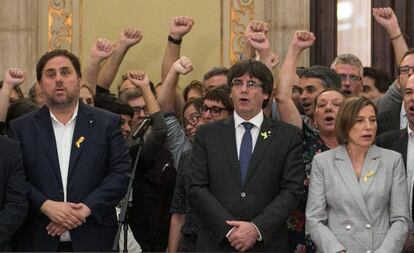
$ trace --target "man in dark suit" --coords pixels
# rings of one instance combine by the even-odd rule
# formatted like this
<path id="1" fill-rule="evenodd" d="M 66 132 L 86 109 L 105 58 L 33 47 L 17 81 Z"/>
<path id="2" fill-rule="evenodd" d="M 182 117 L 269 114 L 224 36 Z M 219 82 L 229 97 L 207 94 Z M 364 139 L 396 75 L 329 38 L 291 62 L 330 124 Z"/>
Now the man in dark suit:
<path id="1" fill-rule="evenodd" d="M 11 251 L 10 240 L 13 235 L 21 225 L 27 213 L 28 207 L 28 203 L 26 195 L 25 178 L 23 168 L 21 151 L 18 143 L 4 137 L 0 136 L 0 251 Z"/>
<path id="2" fill-rule="evenodd" d="M 79 95 L 81 80 L 80 63 L 76 56 L 65 50 L 54 50 L 42 56 L 37 65 L 37 78 L 47 105 L 10 123 L 10 136 L 20 141 L 23 153 L 23 163 L 29 187 L 29 213 L 16 239 L 15 251 L 91 251 L 102 252 L 111 250 L 117 227 L 115 207 L 123 196 L 127 187 L 128 178 L 127 174 L 130 168 L 130 160 L 127 147 L 121 133 L 119 116 L 108 112 L 79 103 Z"/>
<path id="3" fill-rule="evenodd" d="M 413 192 L 414 168 L 414 101 L 414 74 L 414 65 L 410 65 L 410 69 L 408 71 L 411 76 L 406 81 L 403 99 L 405 111 L 408 119 L 408 124 L 407 128 L 392 131 L 384 133 L 378 136 L 376 141 L 378 146 L 396 151 L 402 155 L 404 164 L 406 169 L 407 183 L 409 190 L 411 217 L 414 217 L 413 212 L 413 200 L 414 196 Z M 411 233 L 406 244 L 404 252 L 414 252 L 414 240 L 413 231 L 410 231 Z"/>
<path id="4" fill-rule="evenodd" d="M 286 221 L 290 212 L 296 207 L 303 189 L 304 172 L 300 134 L 297 128 L 281 122 L 275 122 L 264 116 L 262 110 L 266 105 L 272 92 L 273 80 L 272 73 L 263 63 L 253 60 L 243 60 L 230 67 L 228 77 L 234 109 L 234 115 L 224 120 L 204 125 L 197 130 L 190 165 L 191 169 L 184 176 L 189 201 L 202 222 L 196 245 L 196 251 L 261 251 L 284 252 L 288 251 L 288 242 Z"/>

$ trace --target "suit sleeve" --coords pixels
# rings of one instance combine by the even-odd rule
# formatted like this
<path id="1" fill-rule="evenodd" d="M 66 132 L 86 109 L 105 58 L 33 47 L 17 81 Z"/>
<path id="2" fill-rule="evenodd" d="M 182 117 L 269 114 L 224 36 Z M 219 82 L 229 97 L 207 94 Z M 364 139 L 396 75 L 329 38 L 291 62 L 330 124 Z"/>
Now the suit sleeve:
<path id="1" fill-rule="evenodd" d="M 0 208 L 0 245 L 4 245 L 11 237 L 13 235 L 23 222 L 28 210 L 28 201 L 26 195 L 26 186 L 21 153 L 17 143 L 6 148 L 9 150 L 9 157 L 3 157 L 6 161 L 1 169 L 6 177 L 2 179 L 5 184 L 5 199 L 2 210 Z"/>
<path id="2" fill-rule="evenodd" d="M 328 217 L 327 212 L 327 205 L 326 192 L 330 190 L 325 187 L 324 172 L 324 168 L 318 161 L 317 155 L 313 160 L 312 167 L 306 211 L 306 233 L 310 234 L 312 240 L 320 251 L 321 252 L 339 252 L 346 249 L 338 240 L 331 230 L 326 225 Z"/>
<path id="3" fill-rule="evenodd" d="M 113 212 L 115 207 L 123 197 L 126 191 L 128 184 L 128 174 L 130 171 L 130 167 L 131 163 L 128 149 L 125 140 L 123 139 L 120 127 L 120 121 L 118 117 L 112 119 L 112 128 L 109 132 L 111 133 L 105 138 L 109 138 L 109 149 L 107 158 L 108 162 L 105 176 L 98 187 L 88 194 L 82 202 L 88 206 L 92 210 L 92 215 L 99 223 L 103 223 L 106 217 Z"/>
<path id="4" fill-rule="evenodd" d="M 377 104 L 378 111 L 377 114 L 381 113 L 385 113 L 391 111 L 399 111 L 401 108 L 401 106 L 403 99 L 401 92 L 397 85 L 398 79 L 396 79 L 383 96 L 378 99 Z"/>
<path id="5" fill-rule="evenodd" d="M 43 204 L 48 198 L 34 186 L 30 183 L 26 181 L 27 193 L 30 203 L 29 208 L 35 212 L 41 215 L 40 208 Z M 8 133 L 8 137 L 9 137 L 17 141 L 20 141 L 20 137 L 16 128 L 16 127 L 12 120 L 9 126 Z"/>
<path id="6" fill-rule="evenodd" d="M 211 237 L 218 246 L 232 227 L 226 224 L 225 220 L 235 220 L 232 216 L 219 202 L 211 193 L 209 190 L 209 173 L 206 149 L 204 138 L 205 139 L 203 128 L 197 130 L 193 146 L 190 164 L 191 171 L 186 172 L 183 176 L 185 187 L 186 187 L 187 197 L 192 207 L 209 231 Z"/>
<path id="7" fill-rule="evenodd" d="M 409 215 L 408 198 L 408 192 L 406 179 L 405 175 L 403 162 L 401 156 L 399 156 L 398 160 L 397 160 L 393 169 L 393 174 L 391 190 L 390 195 L 390 204 L 389 209 L 390 219 L 389 223 L 391 225 L 381 245 L 375 252 L 381 253 L 392 252 L 401 252 L 405 243 L 406 239 L 408 235 Z"/>
<path id="8" fill-rule="evenodd" d="M 281 227 L 286 226 L 286 221 L 288 218 L 290 213 L 298 206 L 300 198 L 303 193 L 304 170 L 303 155 L 303 151 L 300 133 L 295 127 L 295 131 L 290 131 L 290 142 L 284 164 L 282 170 L 280 182 L 280 191 L 273 201 L 270 202 L 259 215 L 255 217 L 252 221 L 257 227 L 261 234 L 264 242 L 269 242 L 274 235 L 273 234 L 275 230 L 279 230 Z"/>
<path id="9" fill-rule="evenodd" d="M 151 168 L 153 165 L 156 157 L 154 154 L 160 150 L 164 144 L 167 136 L 167 127 L 164 118 L 163 113 L 160 111 L 151 115 L 150 117 L 153 123 L 152 124 L 151 132 L 143 145 L 139 161 L 140 163 L 139 169 L 142 168 Z"/>

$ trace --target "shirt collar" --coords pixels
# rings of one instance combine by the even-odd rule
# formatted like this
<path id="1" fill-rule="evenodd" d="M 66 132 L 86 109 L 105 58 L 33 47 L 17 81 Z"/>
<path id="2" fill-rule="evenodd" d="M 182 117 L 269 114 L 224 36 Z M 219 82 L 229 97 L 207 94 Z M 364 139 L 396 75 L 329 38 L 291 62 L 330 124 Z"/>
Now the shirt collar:
<path id="1" fill-rule="evenodd" d="M 71 118 L 67 123 L 66 125 L 71 124 L 69 123 L 73 123 L 71 122 L 74 121 L 77 116 L 79 104 L 79 102 L 77 102 L 75 109 Z M 50 110 L 49 110 L 51 118 L 53 119 L 51 120 L 55 120 L 54 121 L 62 124 Z"/>
<path id="2" fill-rule="evenodd" d="M 240 126 L 243 122 L 249 122 L 253 124 L 255 126 L 260 129 L 262 123 L 264 118 L 263 113 L 263 111 L 261 111 L 255 116 L 251 119 L 246 121 L 234 111 L 234 118 L 235 126 L 236 128 Z"/>
<path id="3" fill-rule="evenodd" d="M 413 131 L 410 127 L 408 123 L 407 126 L 407 128 L 408 136 L 412 138 L 413 136 L 414 138 L 413 134 L 414 135 Z"/>
<path id="4" fill-rule="evenodd" d="M 407 117 L 405 116 L 407 115 L 405 109 L 404 102 L 403 100 L 401 107 L 400 113 L 403 117 Z"/>

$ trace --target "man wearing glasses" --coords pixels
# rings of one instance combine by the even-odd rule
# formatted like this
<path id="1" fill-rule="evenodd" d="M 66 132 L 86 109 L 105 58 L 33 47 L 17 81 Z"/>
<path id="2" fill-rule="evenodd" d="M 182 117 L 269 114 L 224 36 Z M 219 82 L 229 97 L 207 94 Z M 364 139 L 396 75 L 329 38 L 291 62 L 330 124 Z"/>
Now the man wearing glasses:
<path id="1" fill-rule="evenodd" d="M 389 109 L 382 112 L 379 111 L 377 116 L 378 126 L 377 135 L 388 131 L 402 129 L 407 127 L 408 120 L 407 119 L 406 112 L 404 108 L 404 102 L 399 101 L 398 106 L 390 105 L 386 105 Z M 399 66 L 399 70 L 398 81 L 400 93 L 399 95 L 402 97 L 405 91 L 407 81 L 414 72 L 414 49 L 408 49 L 404 55 Z M 379 109 L 382 108 L 378 105 Z"/>
<path id="2" fill-rule="evenodd" d="M 339 76 L 341 80 L 341 92 L 346 96 L 359 96 L 362 90 L 362 85 L 363 67 L 361 62 L 357 56 L 350 54 L 343 54 L 338 56 L 337 56 L 333 63 L 332 63 L 331 67 Z"/>
<path id="3" fill-rule="evenodd" d="M 210 90 L 206 92 L 203 102 L 203 106 L 200 107 L 200 111 L 203 117 L 205 123 L 214 122 L 212 121 L 220 120 L 224 119 L 230 116 L 233 111 L 233 106 L 232 102 L 229 98 L 229 90 L 227 86 L 220 86 Z"/>
<path id="4" fill-rule="evenodd" d="M 299 129 L 287 124 L 273 121 L 265 116 L 262 109 L 266 106 L 272 92 L 273 78 L 271 71 L 261 62 L 249 59 L 240 61 L 230 68 L 228 76 L 230 92 L 234 107 L 234 114 L 226 119 L 200 126 L 197 131 L 190 160 L 191 169 L 183 177 L 187 192 L 187 197 L 201 221 L 201 225 L 196 244 L 196 251 L 224 252 L 241 251 L 255 251 L 288 252 L 288 242 L 286 221 L 290 213 L 297 205 L 303 189 L 303 162 Z"/>
<path id="5" fill-rule="evenodd" d="M 140 89 L 138 89 L 134 86 L 136 88 L 132 89 L 128 89 L 123 91 L 120 95 L 120 100 L 129 104 L 131 107 L 134 113 L 132 120 L 132 123 L 131 128 L 133 133 L 148 115 L 144 98 L 142 93 Z"/>

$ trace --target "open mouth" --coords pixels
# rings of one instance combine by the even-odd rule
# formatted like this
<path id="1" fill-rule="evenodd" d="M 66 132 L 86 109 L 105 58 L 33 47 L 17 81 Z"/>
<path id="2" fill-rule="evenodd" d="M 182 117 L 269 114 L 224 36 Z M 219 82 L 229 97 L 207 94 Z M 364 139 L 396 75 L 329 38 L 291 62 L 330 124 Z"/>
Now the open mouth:
<path id="1" fill-rule="evenodd" d="M 361 136 L 363 137 L 361 138 L 367 139 L 371 139 L 372 138 L 372 134 L 365 134 Z"/>
<path id="2" fill-rule="evenodd" d="M 342 92 L 345 96 L 349 96 L 352 95 L 352 91 L 348 89 L 344 89 L 346 90 L 342 90 Z"/>
<path id="3" fill-rule="evenodd" d="M 304 102 L 306 103 L 301 103 L 302 108 L 306 111 L 310 110 L 311 108 L 311 103 L 308 103 Z"/>
<path id="4" fill-rule="evenodd" d="M 250 102 L 249 101 L 249 99 L 245 98 L 240 98 L 239 100 L 242 104 Z"/>
<path id="5" fill-rule="evenodd" d="M 332 123 L 336 120 L 335 119 L 333 116 L 326 116 L 324 120 L 325 122 Z"/>
<path id="6" fill-rule="evenodd" d="M 412 105 L 409 107 L 409 111 L 412 113 L 414 113 L 414 105 Z"/>

